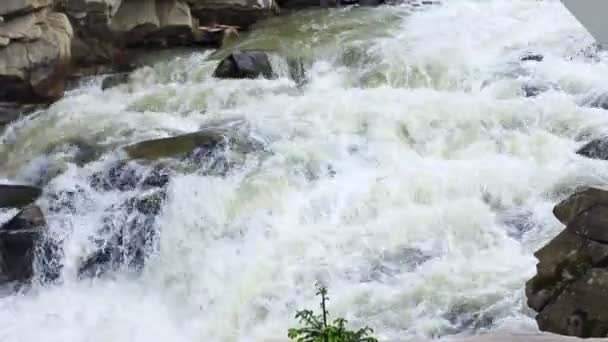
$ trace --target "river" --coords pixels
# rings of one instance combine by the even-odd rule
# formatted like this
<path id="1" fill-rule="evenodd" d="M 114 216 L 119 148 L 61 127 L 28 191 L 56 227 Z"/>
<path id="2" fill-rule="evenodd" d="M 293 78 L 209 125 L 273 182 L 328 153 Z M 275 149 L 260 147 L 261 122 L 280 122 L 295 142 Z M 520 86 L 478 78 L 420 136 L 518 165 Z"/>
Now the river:
<path id="1" fill-rule="evenodd" d="M 318 280 L 329 287 L 331 317 L 344 316 L 354 326 L 371 325 L 379 338 L 439 337 L 497 332 L 535 332 L 537 326 L 525 304 L 524 283 L 536 272 L 533 252 L 563 228 L 551 214 L 552 206 L 579 185 L 605 184 L 608 179 L 608 164 L 575 155 L 577 148 L 594 137 L 608 133 L 608 116 L 605 111 L 585 104 L 608 91 L 608 55 L 593 49 L 593 40 L 558 1 L 506 0 L 449 0 L 417 10 L 407 6 L 306 11 L 262 22 L 222 51 L 178 51 L 166 56 L 147 56 L 155 62 L 135 71 L 129 84 L 101 91 L 101 77 L 83 80 L 60 101 L 9 126 L 0 138 L 0 179 L 45 185 L 40 205 L 48 216 L 49 238 L 62 245 L 60 278 L 0 299 L 0 340 L 7 342 L 124 342 L 261 341 L 268 338 L 285 338 L 288 328 L 296 325 L 295 310 L 318 307 L 314 285 Z M 138 141 L 196 131 L 210 125 L 230 127 L 260 147 L 246 153 L 228 149 L 205 158 L 204 165 L 181 161 L 169 162 L 170 176 L 159 211 L 144 216 L 119 204 L 150 191 L 139 187 L 100 187 L 91 180 L 103 178 L 125 155 L 120 147 Z M 144 268 L 134 273 L 127 265 L 97 278 L 78 278 L 78 265 L 112 229 L 137 228 L 149 225 L 154 231 Z M 272 80 L 220 80 L 210 77 L 218 61 L 232 47 L 274 50 L 273 65 L 280 77 Z M 299 84 L 290 79 L 285 57 L 302 59 L 307 78 Z M 78 162 L 76 141 L 98 152 L 91 162 Z M 128 168 L 138 175 L 150 172 L 154 165 L 131 161 Z M 528 54 L 543 54 L 543 62 L 519 60 Z M 526 98 L 524 89 L 540 94 Z M 2 212 L 0 221 L 14 213 Z"/>

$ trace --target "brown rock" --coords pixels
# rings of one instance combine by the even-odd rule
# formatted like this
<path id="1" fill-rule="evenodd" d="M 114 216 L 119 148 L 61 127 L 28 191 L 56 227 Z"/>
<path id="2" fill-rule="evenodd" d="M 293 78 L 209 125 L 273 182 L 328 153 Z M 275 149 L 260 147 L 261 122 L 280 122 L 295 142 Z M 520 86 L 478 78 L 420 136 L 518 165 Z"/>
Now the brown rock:
<path id="1" fill-rule="evenodd" d="M 593 206 L 587 210 L 582 212 L 571 221 L 568 226 L 567 229 L 583 237 L 600 242 L 608 243 L 608 206 L 599 204 Z"/>
<path id="2" fill-rule="evenodd" d="M 594 268 L 585 273 L 582 277 L 566 287 L 556 299 L 545 307 L 536 319 L 541 330 L 565 335 L 583 337 L 606 337 L 608 333 L 608 308 L 605 304 L 608 300 L 608 270 Z"/>
<path id="3" fill-rule="evenodd" d="M 558 294 L 568 283 L 573 281 L 589 269 L 603 262 L 608 259 L 608 245 L 601 244 L 582 237 L 568 230 L 564 230 L 546 245 L 534 254 L 540 262 L 537 265 L 537 275 L 526 284 L 526 293 L 528 300 L 528 306 L 537 311 L 542 310 L 544 306 Z"/>
<path id="4" fill-rule="evenodd" d="M 588 189 L 578 192 L 558 204 L 554 208 L 553 213 L 563 224 L 567 225 L 577 216 L 581 213 L 589 209 L 596 204 L 608 205 L 608 191 L 595 188 L 588 188 Z"/>

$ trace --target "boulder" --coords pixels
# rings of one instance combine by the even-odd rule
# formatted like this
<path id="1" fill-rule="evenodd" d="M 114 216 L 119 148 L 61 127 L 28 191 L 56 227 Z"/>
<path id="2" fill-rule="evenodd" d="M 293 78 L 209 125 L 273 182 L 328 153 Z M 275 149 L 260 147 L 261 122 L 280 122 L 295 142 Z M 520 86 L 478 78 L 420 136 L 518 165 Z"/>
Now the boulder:
<path id="1" fill-rule="evenodd" d="M 259 51 L 235 51 L 221 61 L 214 72 L 214 77 L 219 78 L 235 79 L 252 78 L 256 78 L 260 77 L 269 78 L 273 78 L 273 73 L 269 57 L 265 52 Z"/>
<path id="2" fill-rule="evenodd" d="M 0 16 L 5 17 L 9 17 L 16 16 L 30 12 L 42 8 L 49 6 L 53 3 L 53 0 L 3 0 L 0 4 Z"/>
<path id="3" fill-rule="evenodd" d="M 126 151 L 130 158 L 138 159 L 157 160 L 155 159 L 183 156 L 199 148 L 203 147 L 212 148 L 223 142 L 226 138 L 222 132 L 211 130 L 202 131 L 174 137 L 150 140 L 137 143 L 126 147 Z"/>
<path id="4" fill-rule="evenodd" d="M 188 0 L 193 16 L 199 20 L 201 25 L 209 25 L 218 24 L 238 26 L 245 29 L 258 20 L 271 16 L 279 9 L 274 0 Z"/>
<path id="5" fill-rule="evenodd" d="M 8 46 L 0 50 L 0 100 L 23 102 L 30 102 L 54 100 L 62 96 L 67 78 L 71 56 L 71 39 L 73 35 L 71 24 L 65 15 L 60 13 L 49 13 L 45 15 L 41 14 L 37 17 L 41 20 L 38 24 L 41 30 L 39 39 L 32 41 L 12 41 Z"/>
<path id="6" fill-rule="evenodd" d="M 545 246 L 535 253 L 535 255 L 539 261 L 537 265 L 537 274 L 526 285 L 526 293 L 529 307 L 539 312 L 571 281 L 595 265 L 599 264 L 608 259 L 608 246 L 584 238 L 565 229 Z"/>
<path id="7" fill-rule="evenodd" d="M 31 206 L 26 208 L 0 228 L 0 278 L 0 282 L 12 281 L 25 282 L 31 279 L 34 271 L 33 262 L 36 247 L 43 234 L 46 223 L 44 216 L 39 207 L 35 206 Z"/>
<path id="8" fill-rule="evenodd" d="M 604 137 L 595 139 L 586 144 L 577 151 L 576 153 L 580 155 L 588 158 L 595 159 L 608 160 L 608 137 Z"/>
<path id="9" fill-rule="evenodd" d="M 556 205 L 554 209 L 555 216 L 568 227 L 534 254 L 538 260 L 536 275 L 526 283 L 527 305 L 537 312 L 536 320 L 541 330 L 564 335 L 583 337 L 606 337 L 608 333 L 608 307 L 602 304 L 608 300 L 608 191 L 594 188 L 589 188 L 578 192 Z"/>
<path id="10" fill-rule="evenodd" d="M 567 229 L 568 230 L 574 233 L 590 240 L 606 243 L 608 243 L 608 206 L 597 204 L 579 214 L 568 224 Z"/>
<path id="11" fill-rule="evenodd" d="M 10 40 L 24 40 L 29 41 L 37 39 L 42 36 L 42 30 L 40 26 L 45 15 L 44 11 L 38 11 L 14 18 L 15 19 L 8 20 L 0 25 L 0 37 L 8 38 Z"/>
<path id="12" fill-rule="evenodd" d="M 567 225 L 577 217 L 581 213 L 589 209 L 595 205 L 608 205 L 608 191 L 595 188 L 587 188 L 576 193 L 561 202 L 554 207 L 553 213 L 558 220 L 564 224 Z"/>
<path id="13" fill-rule="evenodd" d="M 32 203 L 41 195 L 42 191 L 41 189 L 35 187 L 20 185 L 0 184 L 0 208 L 17 208 L 26 206 Z"/>
<path id="14" fill-rule="evenodd" d="M 189 6 L 184 0 L 157 0 L 156 4 L 160 27 L 160 30 L 153 35 L 158 36 L 175 36 L 192 33 L 193 25 L 193 20 Z"/>
<path id="15" fill-rule="evenodd" d="M 111 30 L 118 33 L 129 33 L 129 39 L 138 39 L 152 32 L 160 27 L 160 23 L 157 12 L 156 3 L 152 0 L 131 0 L 127 1 L 124 1 L 116 13 L 111 19 Z"/>
<path id="16" fill-rule="evenodd" d="M 582 276 L 563 290 L 555 300 L 551 303 L 536 317 L 540 330 L 566 335 L 586 338 L 595 337 L 608 337 L 608 308 L 605 304 L 608 297 L 608 270 L 601 268 L 595 268 L 589 270 Z"/>

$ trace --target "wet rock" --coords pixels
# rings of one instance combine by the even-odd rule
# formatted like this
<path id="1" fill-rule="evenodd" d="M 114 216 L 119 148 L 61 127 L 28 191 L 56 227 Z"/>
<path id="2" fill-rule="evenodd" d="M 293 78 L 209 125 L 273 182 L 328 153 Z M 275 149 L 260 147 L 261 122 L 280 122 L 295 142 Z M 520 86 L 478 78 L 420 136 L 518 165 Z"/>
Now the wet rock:
<path id="1" fill-rule="evenodd" d="M 135 165 L 132 165 L 125 161 L 120 161 L 105 171 L 94 173 L 90 178 L 90 184 L 95 189 L 105 191 L 114 191 L 112 190 L 127 191 L 134 190 L 138 185 L 142 177 L 141 173 Z"/>
<path id="2" fill-rule="evenodd" d="M 577 280 L 571 284 L 551 303 L 537 316 L 538 327 L 543 331 L 548 331 L 559 334 L 586 338 L 593 337 L 608 337 L 608 306 L 604 305 L 608 290 L 608 270 L 595 268 L 589 270 Z"/>
<path id="3" fill-rule="evenodd" d="M 561 222 L 567 225 L 566 229 L 537 252 L 535 254 L 539 261 L 537 265 L 537 274 L 526 283 L 526 294 L 529 306 L 538 312 L 536 319 L 541 330 L 564 335 L 583 337 L 605 337 L 608 332 L 608 310 L 602 303 L 608 300 L 608 235 L 605 231 L 608 223 L 608 191 L 592 188 L 577 192 L 554 207 L 554 214 Z"/>
<path id="4" fill-rule="evenodd" d="M 577 215 L 568 225 L 567 229 L 576 234 L 591 240 L 606 243 L 608 243 L 608 206 L 597 204 Z"/>
<path id="5" fill-rule="evenodd" d="M 601 138 L 595 139 L 585 145 L 579 149 L 576 153 L 582 156 L 589 157 L 587 158 L 595 159 L 608 160 L 608 137 L 603 137 Z"/>
<path id="6" fill-rule="evenodd" d="M 8 281 L 26 282 L 32 278 L 34 269 L 33 267 L 35 251 L 38 242 L 43 234 L 46 223 L 43 213 L 37 206 L 31 206 L 23 210 L 16 216 L 0 228 L 0 283 Z"/>
<path id="7" fill-rule="evenodd" d="M 0 184 L 0 208 L 17 208 L 26 206 L 32 203 L 41 195 L 42 191 L 40 188 L 29 186 L 24 185 L 20 185 Z"/>
<path id="8" fill-rule="evenodd" d="M 75 202 L 80 198 L 86 198 L 86 193 L 84 189 L 77 185 L 74 189 L 70 189 L 55 191 L 50 192 L 47 197 L 49 202 L 48 211 L 52 213 L 60 213 L 58 212 L 76 214 L 76 206 Z"/>
<path id="9" fill-rule="evenodd" d="M 130 78 L 130 74 L 128 73 L 117 73 L 119 74 L 115 74 L 107 76 L 103 79 L 101 87 L 103 91 L 104 90 L 109 89 L 120 85 L 128 83 Z"/>
<path id="10" fill-rule="evenodd" d="M 564 224 L 567 225 L 581 213 L 589 209 L 595 205 L 608 205 L 608 191 L 597 188 L 586 188 L 588 189 L 580 190 L 566 199 L 557 204 L 553 209 L 553 213 L 557 219 Z"/>
<path id="11" fill-rule="evenodd" d="M 170 179 L 170 173 L 168 169 L 163 166 L 156 166 L 152 171 L 145 176 L 142 185 L 142 189 L 147 190 L 151 188 L 160 188 L 164 187 L 169 183 Z"/>
<path id="12" fill-rule="evenodd" d="M 603 244 L 586 239 L 567 230 L 565 230 L 556 237 L 545 246 L 535 253 L 538 260 L 536 276 L 526 283 L 526 292 L 529 307 L 539 312 L 572 281 L 592 267 L 603 263 L 608 257 L 608 246 Z"/>
<path id="13" fill-rule="evenodd" d="M 214 73 L 214 77 L 231 79 L 256 78 L 260 77 L 269 78 L 273 78 L 274 76 L 268 55 L 264 52 L 260 51 L 236 51 L 221 61 Z"/>
<path id="14" fill-rule="evenodd" d="M 199 148 L 212 149 L 222 143 L 227 139 L 222 132 L 213 130 L 206 130 L 174 137 L 150 140 L 141 142 L 128 146 L 125 148 L 130 158 L 137 159 L 142 159 L 153 160 L 165 158 L 184 156 Z"/>
<path id="15" fill-rule="evenodd" d="M 527 54 L 529 55 L 525 55 L 520 58 L 521 61 L 531 61 L 540 62 L 544 60 L 544 56 L 540 54 Z"/>
<path id="16" fill-rule="evenodd" d="M 158 190 L 128 200 L 116 207 L 109 208 L 108 215 L 104 219 L 104 227 L 99 235 L 107 238 L 97 238 L 96 243 L 99 249 L 84 259 L 79 268 L 79 277 L 98 277 L 113 271 L 122 270 L 136 273 L 141 271 L 145 265 L 145 261 L 155 248 L 156 231 L 155 222 L 156 217 L 160 212 L 166 196 L 164 190 Z"/>

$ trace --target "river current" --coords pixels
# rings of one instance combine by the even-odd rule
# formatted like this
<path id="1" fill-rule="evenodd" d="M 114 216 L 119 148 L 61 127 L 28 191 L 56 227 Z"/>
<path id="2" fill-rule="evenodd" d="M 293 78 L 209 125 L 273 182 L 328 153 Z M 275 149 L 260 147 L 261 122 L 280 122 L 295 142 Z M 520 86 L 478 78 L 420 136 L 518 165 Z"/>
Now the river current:
<path id="1" fill-rule="evenodd" d="M 576 149 L 591 139 L 608 133 L 608 113 L 593 106 L 608 90 L 608 55 L 595 49 L 592 38 L 558 1 L 506 0 L 447 0 L 415 10 L 408 6 L 305 11 L 264 21 L 219 51 L 192 50 L 146 56 L 153 61 L 135 71 L 129 83 L 101 91 L 101 76 L 82 81 L 52 106 L 11 124 L 0 136 L 0 178 L 45 186 L 39 203 L 48 218 L 49 238 L 62 246 L 60 276 L 51 283 L 41 282 L 22 292 L 0 297 L 0 340 L 4 342 L 132 342 L 259 341 L 285 337 L 297 309 L 318 307 L 314 284 L 320 280 L 329 287 L 331 317 L 344 316 L 354 326 L 370 325 L 381 339 L 536 331 L 533 314 L 525 305 L 524 283 L 536 272 L 533 252 L 563 228 L 551 214 L 552 206 L 579 186 L 607 183 L 608 163 L 577 156 Z M 126 156 L 121 147 L 139 141 L 188 133 L 211 125 L 236 132 L 257 147 L 246 152 L 229 149 L 206 156 L 203 165 L 187 161 L 163 161 L 171 170 L 158 211 L 138 213 L 120 204 L 151 191 L 140 186 L 100 186 L 99 182 Z M 143 268 L 135 273 L 126 265 L 97 278 L 78 277 L 78 264 L 114 229 L 137 229 L 146 224 L 156 232 Z M 277 80 L 220 80 L 210 77 L 219 59 L 233 48 L 272 50 Z M 299 59 L 306 75 L 299 83 L 291 79 L 287 60 Z M 128 163 L 129 173 L 148 174 L 156 165 L 134 161 Z M 95 156 L 84 162 L 78 157 L 83 147 Z M 543 61 L 520 61 L 528 55 L 543 55 Z M 0 222 L 15 212 L 0 212 Z"/>

